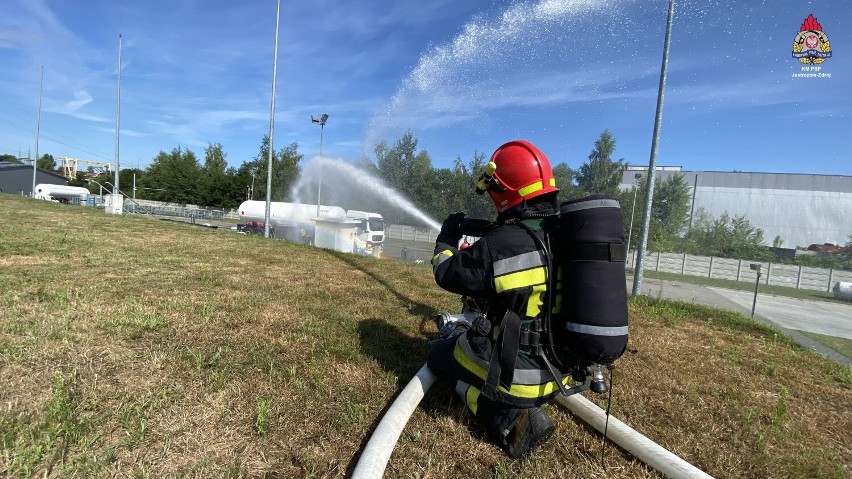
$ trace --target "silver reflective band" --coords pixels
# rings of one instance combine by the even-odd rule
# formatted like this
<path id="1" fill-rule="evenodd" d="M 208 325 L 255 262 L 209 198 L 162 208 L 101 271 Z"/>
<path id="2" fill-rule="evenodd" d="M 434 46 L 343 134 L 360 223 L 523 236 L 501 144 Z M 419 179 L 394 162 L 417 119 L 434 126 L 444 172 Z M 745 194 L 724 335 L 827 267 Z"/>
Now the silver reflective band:
<path id="1" fill-rule="evenodd" d="M 546 265 L 542 252 L 538 251 L 525 253 L 509 258 L 496 261 L 493 266 L 495 276 L 499 276 L 505 274 Z"/>
<path id="2" fill-rule="evenodd" d="M 566 213 L 581 210 L 595 208 L 619 208 L 620 206 L 617 200 L 609 199 L 601 199 L 599 200 L 592 200 L 580 202 L 573 204 L 560 207 L 560 213 Z"/>
<path id="3" fill-rule="evenodd" d="M 628 326 L 618 327 L 608 327 L 596 326 L 574 323 L 565 323 L 564 329 L 574 332 L 600 336 L 620 336 L 628 334 Z"/>

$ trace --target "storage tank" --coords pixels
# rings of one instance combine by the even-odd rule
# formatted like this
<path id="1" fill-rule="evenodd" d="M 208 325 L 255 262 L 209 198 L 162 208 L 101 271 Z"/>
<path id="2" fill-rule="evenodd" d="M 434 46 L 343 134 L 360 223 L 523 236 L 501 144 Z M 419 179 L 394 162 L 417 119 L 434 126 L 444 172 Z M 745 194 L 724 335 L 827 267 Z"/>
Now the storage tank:
<path id="1" fill-rule="evenodd" d="M 77 200 L 81 202 L 86 202 L 89 194 L 89 190 L 85 188 L 65 185 L 45 184 L 38 184 L 35 188 L 35 193 L 34 197 L 39 199 L 48 200 L 53 199 L 64 202 L 71 202 Z"/>
<path id="2" fill-rule="evenodd" d="M 315 218 L 343 220 L 347 213 L 341 207 L 321 205 L 319 215 L 317 217 L 317 205 L 277 202 L 270 202 L 270 217 L 269 221 L 270 227 L 275 229 L 273 236 L 299 242 L 313 242 L 316 228 Z M 243 202 L 239 208 L 240 219 L 244 222 L 250 221 L 265 222 L 265 215 L 266 201 L 247 200 Z"/>
<path id="3" fill-rule="evenodd" d="M 852 282 L 836 282 L 833 288 L 833 294 L 835 298 L 848 301 L 852 301 Z"/>

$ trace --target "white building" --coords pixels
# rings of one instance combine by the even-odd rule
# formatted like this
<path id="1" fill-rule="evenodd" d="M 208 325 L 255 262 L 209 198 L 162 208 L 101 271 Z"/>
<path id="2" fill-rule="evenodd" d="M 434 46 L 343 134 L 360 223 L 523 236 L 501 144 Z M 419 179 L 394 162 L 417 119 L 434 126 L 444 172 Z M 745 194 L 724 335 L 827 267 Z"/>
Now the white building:
<path id="1" fill-rule="evenodd" d="M 701 208 L 713 218 L 717 218 L 726 212 L 731 216 L 742 215 L 754 226 L 763 230 L 765 243 L 771 246 L 774 238 L 780 235 L 784 247 L 792 248 L 825 243 L 844 245 L 852 232 L 852 176 L 829 175 L 734 172 L 685 171 L 676 167 L 657 167 L 655 184 L 674 174 L 682 174 L 691 192 L 690 224 L 697 220 L 697 214 Z M 636 174 L 647 175 L 647 167 L 631 166 L 624 172 L 620 189 L 629 190 L 636 181 Z"/>

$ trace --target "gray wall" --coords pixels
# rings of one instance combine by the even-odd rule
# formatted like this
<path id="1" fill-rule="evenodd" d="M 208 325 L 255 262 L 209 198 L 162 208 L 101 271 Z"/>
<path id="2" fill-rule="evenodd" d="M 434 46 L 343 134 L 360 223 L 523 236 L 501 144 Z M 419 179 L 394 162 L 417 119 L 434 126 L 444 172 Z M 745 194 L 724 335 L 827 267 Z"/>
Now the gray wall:
<path id="1" fill-rule="evenodd" d="M 726 212 L 731 216 L 742 215 L 754 226 L 764 230 L 764 242 L 770 246 L 777 234 L 781 236 L 784 247 L 806 247 L 811 244 L 829 243 L 843 245 L 852 233 L 852 176 L 761 173 L 682 171 L 658 171 L 656 182 L 678 173 L 682 174 L 693 195 L 693 222 L 697 221 L 698 209 L 704 209 L 714 219 Z M 629 189 L 633 186 L 635 170 L 624 172 L 621 189 Z M 647 174 L 647 168 L 641 174 Z"/>
<path id="2" fill-rule="evenodd" d="M 0 192 L 9 194 L 31 196 L 32 193 L 33 177 L 32 167 L 28 165 L 12 164 L 4 162 L 0 164 Z M 67 180 L 63 177 L 41 169 L 37 169 L 36 184 L 46 184 L 67 185 Z"/>

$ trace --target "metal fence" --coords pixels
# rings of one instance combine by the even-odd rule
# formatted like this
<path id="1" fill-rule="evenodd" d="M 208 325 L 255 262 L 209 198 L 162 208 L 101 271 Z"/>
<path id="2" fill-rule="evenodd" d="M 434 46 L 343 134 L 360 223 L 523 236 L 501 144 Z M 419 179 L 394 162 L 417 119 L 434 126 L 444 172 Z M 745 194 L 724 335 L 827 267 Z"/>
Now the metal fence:
<path id="1" fill-rule="evenodd" d="M 434 244 L 438 234 L 436 231 L 426 228 L 418 228 L 413 226 L 403 225 L 386 225 L 385 234 L 387 238 L 411 241 L 425 242 Z"/>
<path id="2" fill-rule="evenodd" d="M 820 268 L 774 263 L 670 253 L 646 252 L 644 269 L 654 271 L 739 281 L 754 283 L 757 277 L 757 271 L 751 269 L 752 264 L 761 264 L 761 284 L 781 286 L 803 289 L 823 291 L 831 291 L 836 282 L 852 282 L 852 271 Z M 636 257 L 636 251 L 632 251 L 626 267 L 632 268 Z"/>
<path id="3" fill-rule="evenodd" d="M 126 202 L 123 208 L 125 212 L 133 214 L 149 214 L 154 215 L 206 219 L 216 219 L 223 218 L 224 214 L 224 210 L 188 206 L 184 207 L 180 206 L 170 206 L 135 204 L 132 202 Z"/>

